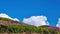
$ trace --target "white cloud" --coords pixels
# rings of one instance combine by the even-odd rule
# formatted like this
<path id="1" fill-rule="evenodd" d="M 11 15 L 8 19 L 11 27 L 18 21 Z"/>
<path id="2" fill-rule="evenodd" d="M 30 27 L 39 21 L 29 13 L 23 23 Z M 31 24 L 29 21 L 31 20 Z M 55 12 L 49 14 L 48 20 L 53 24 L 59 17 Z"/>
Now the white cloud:
<path id="1" fill-rule="evenodd" d="M 16 18 L 12 19 L 15 21 L 19 21 L 20 20 Z"/>
<path id="2" fill-rule="evenodd" d="M 24 23 L 36 26 L 46 25 L 50 25 L 49 24 L 47 20 L 46 16 L 32 16 L 29 18 L 24 18 L 23 21 Z"/>
<path id="3" fill-rule="evenodd" d="M 12 18 L 6 14 L 4 13 L 0 13 L 0 17 L 7 18 L 8 18 L 15 21 L 20 21 L 16 18 Z"/>
<path id="4" fill-rule="evenodd" d="M 60 29 L 60 18 L 59 18 L 57 23 L 56 26 L 57 27 L 59 27 Z"/>

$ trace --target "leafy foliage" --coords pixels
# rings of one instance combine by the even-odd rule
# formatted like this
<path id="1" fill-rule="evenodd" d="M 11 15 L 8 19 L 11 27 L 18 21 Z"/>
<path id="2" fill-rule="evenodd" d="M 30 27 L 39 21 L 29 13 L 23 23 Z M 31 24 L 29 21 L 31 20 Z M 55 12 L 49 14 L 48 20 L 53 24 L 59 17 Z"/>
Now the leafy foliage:
<path id="1" fill-rule="evenodd" d="M 53 30 L 48 28 L 37 27 L 35 26 L 31 26 L 19 25 L 12 25 L 6 26 L 0 25 L 0 32 L 7 32 L 16 33 L 20 33 L 24 32 L 29 33 L 35 32 L 38 33 L 49 34 L 49 33 L 52 34 L 57 34 L 58 31 L 54 29 Z"/>

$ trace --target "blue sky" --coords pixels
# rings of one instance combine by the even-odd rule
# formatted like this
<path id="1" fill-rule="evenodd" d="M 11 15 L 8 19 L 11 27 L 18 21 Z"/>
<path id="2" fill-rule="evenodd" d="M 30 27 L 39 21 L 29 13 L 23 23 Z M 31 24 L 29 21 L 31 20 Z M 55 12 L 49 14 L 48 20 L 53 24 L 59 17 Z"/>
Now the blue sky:
<path id="1" fill-rule="evenodd" d="M 0 0 L 0 13 L 5 13 L 14 18 L 15 17 L 19 19 L 21 21 L 24 19 L 22 18 L 27 18 L 31 16 L 38 16 L 42 15 L 46 16 L 51 26 L 55 26 L 56 22 L 57 23 L 59 17 L 60 19 L 60 0 Z"/>

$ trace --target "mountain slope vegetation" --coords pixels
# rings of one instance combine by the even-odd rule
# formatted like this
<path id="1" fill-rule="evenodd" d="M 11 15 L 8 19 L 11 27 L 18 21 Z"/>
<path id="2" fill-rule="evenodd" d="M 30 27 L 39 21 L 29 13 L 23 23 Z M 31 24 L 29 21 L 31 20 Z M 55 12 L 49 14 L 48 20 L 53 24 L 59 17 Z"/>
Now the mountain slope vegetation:
<path id="1" fill-rule="evenodd" d="M 6 32 L 7 34 L 10 34 L 10 33 L 17 33 L 18 34 L 19 33 L 19 34 L 60 34 L 60 28 L 54 27 L 53 26 L 43 25 L 43 26 L 39 26 L 40 27 L 32 26 L 32 25 L 28 25 L 29 24 L 21 23 L 21 22 L 13 21 L 14 20 L 8 19 L 8 18 L 0 18 L 0 33 L 5 33 Z M 4 23 L 7 23 L 7 24 Z M 19 24 L 17 25 L 17 24 Z M 2 20 L 2 21 L 1 20 Z M 2 24 L 1 24 L 2 23 Z M 8 25 L 7 25 L 8 24 Z"/>

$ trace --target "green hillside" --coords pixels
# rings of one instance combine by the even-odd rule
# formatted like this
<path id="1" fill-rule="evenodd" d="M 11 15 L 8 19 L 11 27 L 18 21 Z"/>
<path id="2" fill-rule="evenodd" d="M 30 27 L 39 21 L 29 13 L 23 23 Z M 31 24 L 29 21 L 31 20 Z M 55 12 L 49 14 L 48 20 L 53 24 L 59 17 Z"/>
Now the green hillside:
<path id="1" fill-rule="evenodd" d="M 0 25 L 0 32 L 4 32 L 11 33 L 23 33 L 24 32 L 28 34 L 29 32 L 29 34 L 34 33 L 32 32 L 43 34 L 41 33 L 46 34 L 56 34 L 60 33 L 60 31 L 54 28 L 55 29 L 51 29 L 47 27 L 44 28 L 42 27 L 31 26 L 19 25 L 21 26 L 17 25 L 7 25 L 9 26 Z"/>
<path id="2" fill-rule="evenodd" d="M 8 34 L 12 33 L 16 33 L 19 34 L 17 33 L 22 34 L 60 34 L 60 32 L 59 28 L 50 26 L 45 25 L 43 26 L 35 27 L 37 26 L 25 25 L 17 25 L 11 24 L 7 26 L 2 24 L 0 24 L 0 33 L 8 33 Z M 12 21 L 12 20 L 5 18 L 0 18 L 0 20 L 8 21 Z"/>

